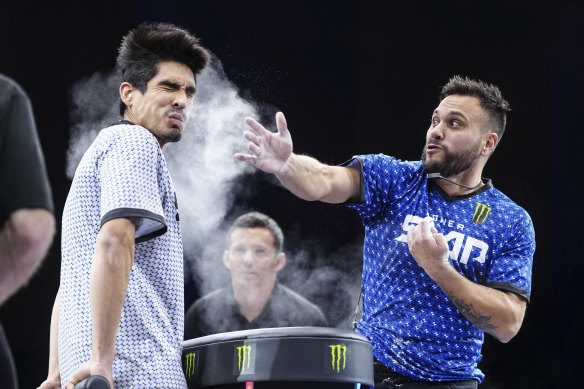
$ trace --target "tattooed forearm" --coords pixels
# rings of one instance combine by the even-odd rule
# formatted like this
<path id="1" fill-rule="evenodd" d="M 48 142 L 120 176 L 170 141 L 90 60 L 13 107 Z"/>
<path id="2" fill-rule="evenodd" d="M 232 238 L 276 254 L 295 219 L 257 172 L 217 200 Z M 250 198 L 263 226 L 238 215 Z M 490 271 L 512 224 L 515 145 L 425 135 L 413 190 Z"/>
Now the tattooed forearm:
<path id="1" fill-rule="evenodd" d="M 464 300 L 457 297 L 451 292 L 443 289 L 447 296 L 463 315 L 463 316 L 473 324 L 485 331 L 489 332 L 497 328 L 497 327 L 490 322 L 492 316 L 484 316 L 475 310 L 472 304 L 467 304 Z"/>

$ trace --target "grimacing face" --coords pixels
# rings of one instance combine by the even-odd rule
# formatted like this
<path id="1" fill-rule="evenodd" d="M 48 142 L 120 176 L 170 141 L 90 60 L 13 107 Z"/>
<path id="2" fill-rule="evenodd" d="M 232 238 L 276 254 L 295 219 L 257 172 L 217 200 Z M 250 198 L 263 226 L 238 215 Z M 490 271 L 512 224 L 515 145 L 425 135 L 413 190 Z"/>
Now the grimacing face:
<path id="1" fill-rule="evenodd" d="M 274 247 L 274 238 L 271 231 L 265 228 L 237 228 L 232 231 L 230 239 L 230 246 L 224 253 L 223 260 L 224 264 L 231 274 L 232 282 L 243 287 L 256 287 L 273 284 L 276 279 L 277 272 L 283 268 L 286 260 L 285 255 Z"/>
<path id="2" fill-rule="evenodd" d="M 486 114 L 480 105 L 479 99 L 473 96 L 451 95 L 442 100 L 432 115 L 431 124 L 426 136 L 426 143 L 422 155 L 423 167 L 427 174 L 437 172 L 444 177 L 452 177 L 465 171 L 475 164 L 485 141 L 483 129 Z"/>
<path id="3" fill-rule="evenodd" d="M 127 107 L 124 117 L 134 123 L 142 126 L 151 131 L 158 140 L 161 146 L 169 142 L 176 142 L 180 140 L 192 108 L 195 91 L 195 78 L 190 68 L 184 64 L 173 61 L 163 61 L 158 64 L 158 73 L 148 81 L 146 90 L 143 94 L 128 83 L 123 83 L 120 87 L 120 94 Z"/>

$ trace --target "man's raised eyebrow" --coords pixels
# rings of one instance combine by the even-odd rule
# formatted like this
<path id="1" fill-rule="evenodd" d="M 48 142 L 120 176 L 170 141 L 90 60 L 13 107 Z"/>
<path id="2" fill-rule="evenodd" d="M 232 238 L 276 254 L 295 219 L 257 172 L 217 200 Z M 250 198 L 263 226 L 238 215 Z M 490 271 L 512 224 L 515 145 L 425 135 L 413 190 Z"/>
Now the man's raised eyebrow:
<path id="1" fill-rule="evenodd" d="M 453 115 L 458 116 L 462 118 L 467 121 L 469 121 L 468 120 L 467 116 L 462 113 L 462 112 L 454 110 L 450 110 L 445 114 L 449 115 Z M 437 115 L 439 112 L 437 108 L 433 113 L 433 115 Z"/>

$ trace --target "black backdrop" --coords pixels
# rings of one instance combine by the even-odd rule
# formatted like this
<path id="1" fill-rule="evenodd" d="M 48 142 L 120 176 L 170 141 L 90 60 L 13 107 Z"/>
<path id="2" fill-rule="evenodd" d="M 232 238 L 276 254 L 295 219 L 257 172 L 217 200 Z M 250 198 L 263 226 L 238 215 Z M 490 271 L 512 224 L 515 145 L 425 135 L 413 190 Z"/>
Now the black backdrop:
<path id="1" fill-rule="evenodd" d="M 437 103 L 438 88 L 453 74 L 470 75 L 499 85 L 513 107 L 506 135 L 484 172 L 496 186 L 529 211 L 535 224 L 537 244 L 534 267 L 532 298 L 521 332 L 506 346 L 487 336 L 481 368 L 487 375 L 484 388 L 528 388 L 574 387 L 582 362 L 582 325 L 579 316 L 584 300 L 578 280 L 584 269 L 579 241 L 583 230 L 577 215 L 581 215 L 582 199 L 577 171 L 582 161 L 583 99 L 583 30 L 584 6 L 575 0 L 548 3 L 441 1 L 400 3 L 385 1 L 306 1 L 282 2 L 258 0 L 90 2 L 47 1 L 39 2 L 3 2 L 0 6 L 0 71 L 20 82 L 32 99 L 49 173 L 59 222 L 70 183 L 65 174 L 65 159 L 70 127 L 71 89 L 75 82 L 96 72 L 111 70 L 121 37 L 141 21 L 169 21 L 189 28 L 222 61 L 227 76 L 239 87 L 243 97 L 270 104 L 285 112 L 294 137 L 295 150 L 338 164 L 354 154 L 380 152 L 406 159 L 418 159 L 431 112 Z M 58 286 L 60 244 L 58 235 L 45 262 L 30 283 L 0 309 L 0 317 L 12 346 L 22 388 L 33 388 L 43 380 L 47 370 L 50 312 Z M 322 240 L 324 250 L 346 240 L 359 241 L 363 234 L 358 217 L 343 208 L 300 201 L 266 181 L 256 182 L 257 193 L 242 195 L 240 200 L 275 217 L 285 230 L 299 227 L 304 235 Z M 196 298 L 196 286 L 187 285 L 187 305 Z"/>

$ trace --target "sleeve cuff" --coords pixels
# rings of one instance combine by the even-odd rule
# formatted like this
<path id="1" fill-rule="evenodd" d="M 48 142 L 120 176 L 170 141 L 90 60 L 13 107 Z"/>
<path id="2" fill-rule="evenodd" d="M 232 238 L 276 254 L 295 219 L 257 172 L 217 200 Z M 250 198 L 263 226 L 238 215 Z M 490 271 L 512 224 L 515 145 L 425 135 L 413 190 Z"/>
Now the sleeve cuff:
<path id="1" fill-rule="evenodd" d="M 529 302 L 530 302 L 530 295 L 528 292 L 521 288 L 515 285 L 509 283 L 501 282 L 490 282 L 485 285 L 486 286 L 491 287 L 491 288 L 504 291 L 512 292 L 524 298 Z"/>
<path id="2" fill-rule="evenodd" d="M 106 213 L 102 218 L 100 224 L 100 228 L 107 222 L 113 219 L 122 218 L 133 218 L 137 219 L 136 226 L 135 243 L 140 243 L 155 238 L 164 234 L 167 230 L 167 226 L 164 217 L 149 211 L 143 209 L 131 208 L 117 208 Z"/>
<path id="3" fill-rule="evenodd" d="M 345 202 L 344 205 L 356 204 L 360 204 L 366 201 L 364 190 L 363 169 L 364 162 L 362 157 L 355 156 L 351 159 L 339 165 L 347 168 L 348 167 L 354 169 L 359 170 L 360 174 L 360 195 L 358 198 L 356 197 L 350 199 Z"/>

